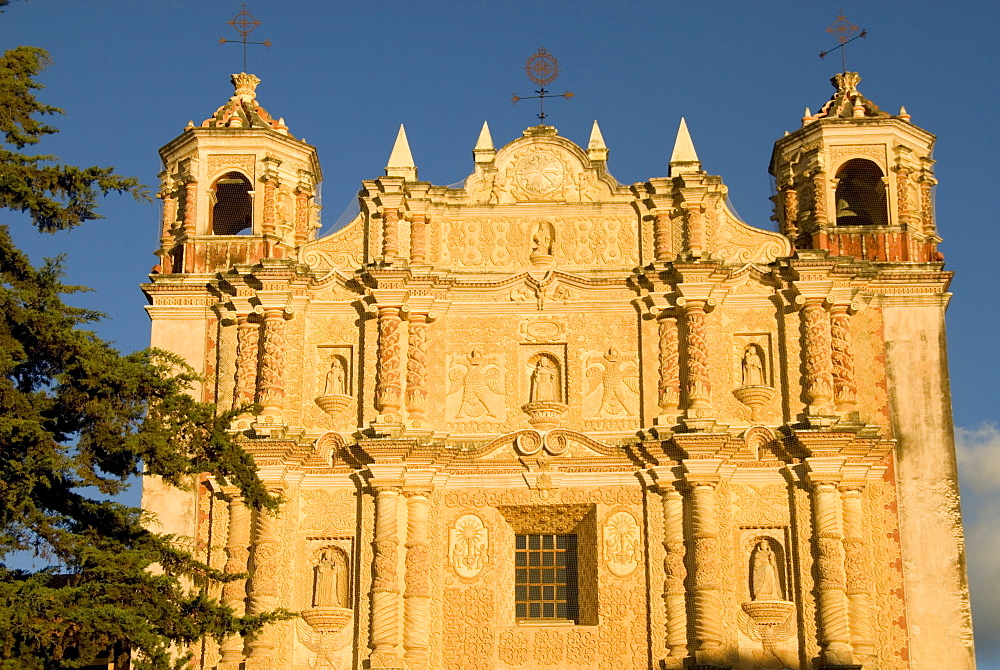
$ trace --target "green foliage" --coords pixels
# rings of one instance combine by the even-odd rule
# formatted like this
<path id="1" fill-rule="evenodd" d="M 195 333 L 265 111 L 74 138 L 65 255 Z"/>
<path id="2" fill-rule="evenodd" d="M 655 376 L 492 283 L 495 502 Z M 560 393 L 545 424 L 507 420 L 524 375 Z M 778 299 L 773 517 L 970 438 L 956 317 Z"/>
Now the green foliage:
<path id="1" fill-rule="evenodd" d="M 219 639 L 234 633 L 251 635 L 267 622 L 290 617 L 286 611 L 241 617 L 206 595 L 209 585 L 234 578 L 209 568 L 178 548 L 174 538 L 148 531 L 139 510 L 111 500 L 144 472 L 179 486 L 190 486 L 203 472 L 239 487 L 249 506 L 273 512 L 279 503 L 258 480 L 254 463 L 226 430 L 234 415 L 197 401 L 189 393 L 199 379 L 178 356 L 154 349 L 123 356 L 86 328 L 101 315 L 64 304 L 63 296 L 83 289 L 63 284 L 61 260 L 50 260 L 37 269 L 13 243 L 6 226 L 0 226 L 0 670 L 78 668 L 111 651 L 124 657 L 136 651 L 138 668 L 162 670 L 184 664 L 175 652 L 206 636 Z M 0 207 L 27 212 L 42 232 L 68 228 L 98 216 L 94 210 L 97 196 L 116 190 L 142 197 L 144 189 L 135 179 L 116 176 L 111 169 L 51 165 L 50 157 L 22 156 L 16 151 L 55 131 L 34 117 L 59 111 L 37 101 L 32 92 L 40 87 L 32 79 L 48 59 L 43 50 L 23 46 L 0 57 L 0 128 L 9 147 L 0 151 Z M 16 552 L 31 552 L 55 567 L 33 573 L 11 568 Z"/>

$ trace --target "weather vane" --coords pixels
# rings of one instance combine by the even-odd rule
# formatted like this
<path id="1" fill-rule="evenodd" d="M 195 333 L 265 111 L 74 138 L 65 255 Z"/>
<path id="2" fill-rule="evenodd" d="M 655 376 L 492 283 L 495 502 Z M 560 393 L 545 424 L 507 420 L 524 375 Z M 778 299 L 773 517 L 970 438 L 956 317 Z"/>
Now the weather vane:
<path id="1" fill-rule="evenodd" d="M 247 40 L 250 33 L 262 24 L 262 23 L 247 11 L 245 3 L 241 3 L 241 10 L 231 21 L 227 22 L 230 25 L 241 35 L 241 40 L 228 40 L 221 36 L 219 42 L 221 46 L 227 43 L 235 43 L 243 45 L 243 71 L 247 71 L 247 44 L 258 44 L 270 49 L 271 45 L 270 40 L 260 42 Z"/>
<path id="2" fill-rule="evenodd" d="M 847 72 L 846 63 L 846 44 L 859 38 L 867 38 L 867 31 L 853 24 L 847 19 L 842 10 L 839 10 L 837 18 L 826 30 L 837 38 L 839 45 L 830 50 L 821 52 L 820 57 L 822 60 L 826 55 L 840 48 L 842 55 L 843 72 Z M 860 30 L 860 34 L 856 33 Z"/>
<path id="3" fill-rule="evenodd" d="M 551 94 L 544 86 L 554 81 L 560 74 L 557 60 L 544 48 L 540 49 L 526 61 L 525 71 L 529 79 L 540 87 L 534 92 L 538 95 L 521 97 L 515 94 L 512 98 L 513 105 L 524 99 L 540 99 L 540 111 L 537 116 L 543 124 L 546 117 L 544 110 L 544 98 L 549 97 L 561 97 L 567 99 L 573 97 L 573 93 L 567 91 L 562 94 Z"/>

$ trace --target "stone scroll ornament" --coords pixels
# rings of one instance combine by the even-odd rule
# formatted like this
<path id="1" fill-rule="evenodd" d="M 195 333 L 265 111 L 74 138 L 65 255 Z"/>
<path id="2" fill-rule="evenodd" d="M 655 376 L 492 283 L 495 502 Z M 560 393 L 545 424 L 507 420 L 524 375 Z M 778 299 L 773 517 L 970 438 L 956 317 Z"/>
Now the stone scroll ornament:
<path id="1" fill-rule="evenodd" d="M 457 518 L 449 530 L 449 550 L 451 567 L 459 576 L 467 579 L 477 577 L 488 562 L 489 534 L 488 530 L 479 516 L 472 514 L 467 514 Z"/>

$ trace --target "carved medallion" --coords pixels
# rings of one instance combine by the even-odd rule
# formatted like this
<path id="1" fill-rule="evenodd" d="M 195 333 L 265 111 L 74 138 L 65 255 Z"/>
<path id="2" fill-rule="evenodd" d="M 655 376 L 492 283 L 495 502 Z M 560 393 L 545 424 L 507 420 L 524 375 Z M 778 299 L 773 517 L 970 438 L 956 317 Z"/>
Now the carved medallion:
<path id="1" fill-rule="evenodd" d="M 544 150 L 536 150 L 521 157 L 517 162 L 515 169 L 516 184 L 527 194 L 537 196 L 544 196 L 552 194 L 562 187 L 566 178 L 566 167 L 558 154 L 552 151 Z"/>
<path id="2" fill-rule="evenodd" d="M 449 531 L 449 552 L 451 565 L 456 574 L 464 578 L 474 578 L 482 571 L 488 560 L 488 530 L 479 516 L 472 514 L 457 517 Z"/>
<path id="3" fill-rule="evenodd" d="M 624 510 L 610 515 L 603 527 L 603 539 L 606 565 L 611 572 L 618 576 L 625 576 L 632 573 L 638 565 L 640 558 L 640 533 L 638 524 L 632 514 Z"/>

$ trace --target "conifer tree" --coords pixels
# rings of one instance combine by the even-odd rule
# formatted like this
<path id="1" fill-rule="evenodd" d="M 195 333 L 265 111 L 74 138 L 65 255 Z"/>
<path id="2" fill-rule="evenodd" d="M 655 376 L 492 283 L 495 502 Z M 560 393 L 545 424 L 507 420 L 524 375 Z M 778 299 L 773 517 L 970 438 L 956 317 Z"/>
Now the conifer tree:
<path id="1" fill-rule="evenodd" d="M 152 349 L 123 356 L 87 328 L 101 315 L 65 304 L 63 296 L 81 289 L 63 284 L 61 260 L 55 258 L 36 268 L 14 244 L 6 226 L 0 226 L 0 669 L 26 670 L 83 667 L 111 651 L 122 662 L 134 653 L 133 667 L 161 670 L 183 664 L 177 653 L 201 637 L 254 632 L 266 622 L 288 616 L 282 612 L 240 618 L 206 594 L 209 582 L 228 579 L 178 548 L 178 539 L 155 533 L 146 527 L 140 511 L 113 500 L 142 472 L 180 486 L 189 485 L 200 472 L 239 487 L 249 506 L 274 511 L 279 502 L 265 491 L 251 459 L 225 430 L 233 416 L 194 399 L 188 392 L 197 378 L 178 356 Z M 63 166 L 53 156 L 24 154 L 22 150 L 57 130 L 38 118 L 62 112 L 35 99 L 35 77 L 48 62 L 47 52 L 35 47 L 17 47 L 0 57 L 0 208 L 26 212 L 40 232 L 57 232 L 97 217 L 97 197 L 113 192 L 149 199 L 138 180 L 116 174 L 112 168 Z M 16 556 L 25 552 L 43 558 L 51 567 L 34 572 L 13 568 Z"/>

